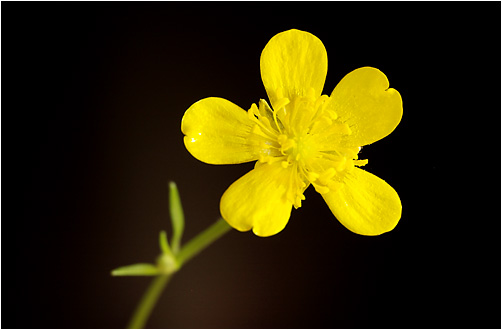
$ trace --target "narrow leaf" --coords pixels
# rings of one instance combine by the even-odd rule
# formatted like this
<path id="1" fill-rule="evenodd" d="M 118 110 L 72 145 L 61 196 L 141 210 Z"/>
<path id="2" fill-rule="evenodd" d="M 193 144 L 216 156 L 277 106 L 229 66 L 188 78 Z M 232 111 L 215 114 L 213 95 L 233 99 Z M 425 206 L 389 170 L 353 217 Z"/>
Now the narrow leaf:
<path id="1" fill-rule="evenodd" d="M 166 255 L 172 255 L 172 253 L 169 246 L 167 238 L 167 235 L 165 231 L 161 231 L 159 237 L 159 242 L 162 253 Z"/>
<path id="2" fill-rule="evenodd" d="M 153 264 L 141 263 L 120 267 L 111 271 L 112 276 L 149 276 L 158 275 L 159 271 L 157 267 Z"/>
<path id="3" fill-rule="evenodd" d="M 175 255 L 179 252 L 181 240 L 184 228 L 184 216 L 180 198 L 179 193 L 177 187 L 175 183 L 171 181 L 169 184 L 169 205 L 171 220 L 173 231 L 171 242 L 172 251 Z"/>

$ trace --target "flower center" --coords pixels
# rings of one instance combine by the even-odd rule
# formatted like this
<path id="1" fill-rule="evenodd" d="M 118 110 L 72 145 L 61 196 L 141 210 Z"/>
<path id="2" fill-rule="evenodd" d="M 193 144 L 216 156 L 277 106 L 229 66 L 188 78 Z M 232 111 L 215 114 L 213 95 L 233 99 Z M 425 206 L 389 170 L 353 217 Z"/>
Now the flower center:
<path id="1" fill-rule="evenodd" d="M 298 162 L 303 163 L 311 158 L 315 155 L 315 150 L 311 140 L 307 134 L 298 136 L 289 137 L 284 134 L 282 134 L 277 137 L 277 140 L 281 146 L 280 150 L 283 155 L 286 156 L 286 160 L 289 166 L 293 162 Z"/>
<path id="2" fill-rule="evenodd" d="M 325 95 L 316 98 L 313 89 L 307 96 L 299 97 L 292 100 L 281 98 L 282 92 L 277 92 L 278 99 L 274 104 L 273 111 L 264 100 L 260 100 L 259 109 L 254 103 L 248 112 L 249 118 L 256 123 L 249 138 L 259 147 L 258 159 L 260 163 L 272 163 L 279 162 L 288 174 L 289 185 L 287 197 L 293 204 L 297 208 L 301 206 L 301 200 L 305 199 L 303 192 L 311 183 L 318 192 L 323 194 L 338 188 L 346 172 L 351 170 L 355 165 L 362 166 L 366 164 L 367 160 L 358 160 L 359 147 L 344 147 L 343 141 L 352 133 L 348 125 L 342 121 L 328 104 L 330 99 Z"/>

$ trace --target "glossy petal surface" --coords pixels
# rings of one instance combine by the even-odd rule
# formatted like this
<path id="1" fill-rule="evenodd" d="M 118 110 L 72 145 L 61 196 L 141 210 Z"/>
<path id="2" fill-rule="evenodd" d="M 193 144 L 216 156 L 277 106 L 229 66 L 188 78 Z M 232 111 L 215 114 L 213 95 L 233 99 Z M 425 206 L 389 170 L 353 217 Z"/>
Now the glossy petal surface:
<path id="1" fill-rule="evenodd" d="M 256 160 L 257 149 L 248 138 L 253 127 L 254 123 L 249 119 L 246 111 L 228 100 L 222 98 L 210 97 L 201 100 L 193 104 L 185 113 L 182 120 L 182 131 L 185 135 L 184 142 L 187 149 L 193 156 L 201 161 L 211 164 L 233 164 L 246 162 Z"/>
<path id="2" fill-rule="evenodd" d="M 286 195 L 291 174 L 291 170 L 282 168 L 279 162 L 271 164 L 264 164 L 257 167 L 232 184 L 222 196 L 220 204 L 220 209 L 222 216 L 231 226 L 240 231 L 249 231 L 251 228 L 256 235 L 265 237 L 273 235 L 281 231 L 286 225 L 289 219 L 292 208 L 292 203 L 286 199 Z"/>
<path id="3" fill-rule="evenodd" d="M 355 70 L 345 76 L 335 88 L 331 95 L 331 101 L 328 106 L 348 125 L 352 132 L 345 142 L 346 145 L 355 147 L 367 145 L 379 140 L 391 133 L 399 123 L 401 119 L 403 111 L 401 97 L 398 91 L 389 87 L 389 83 L 387 77 L 380 70 L 369 67 L 364 67 Z"/>
<path id="4" fill-rule="evenodd" d="M 323 43 L 315 36 L 307 32 L 296 30 L 290 30 L 275 35 L 268 43 L 263 50 L 260 61 L 261 73 L 262 79 L 273 108 L 277 110 L 281 99 L 286 98 L 293 101 L 296 96 L 306 96 L 311 88 L 314 90 L 314 96 L 317 97 L 321 94 L 327 74 L 327 54 Z"/>
<path id="5" fill-rule="evenodd" d="M 329 96 L 321 95 L 327 72 L 327 53 L 321 41 L 310 33 L 298 30 L 290 30 L 275 35 L 267 44 L 260 58 L 261 74 L 272 108 L 263 100 L 251 106 L 247 112 L 229 101 L 219 98 L 207 98 L 196 103 L 187 110 L 182 122 L 185 144 L 190 153 L 201 161 L 212 164 L 232 164 L 257 160 L 255 168 L 231 185 L 223 195 L 220 204 L 221 216 L 233 227 L 241 231 L 253 230 L 257 236 L 271 236 L 281 231 L 287 224 L 293 207 L 301 207 L 305 189 L 311 185 L 321 194 L 332 211 L 342 224 L 355 233 L 366 235 L 378 235 L 394 229 L 400 218 L 402 206 L 399 197 L 393 188 L 377 177 L 356 167 L 365 165 L 368 161 L 359 157 L 360 147 L 382 139 L 396 128 L 402 118 L 402 100 L 400 94 L 389 86 L 388 78 L 378 69 L 366 67 L 355 70 L 344 77 Z"/>
<path id="6" fill-rule="evenodd" d="M 397 224 L 401 216 L 402 206 L 398 195 L 394 189 L 383 180 L 370 173 L 358 168 L 354 168 L 344 179 L 344 184 L 339 186 L 339 189 L 322 195 L 324 199 L 335 216 L 346 228 L 358 234 L 365 235 L 378 235 L 392 230 Z"/>

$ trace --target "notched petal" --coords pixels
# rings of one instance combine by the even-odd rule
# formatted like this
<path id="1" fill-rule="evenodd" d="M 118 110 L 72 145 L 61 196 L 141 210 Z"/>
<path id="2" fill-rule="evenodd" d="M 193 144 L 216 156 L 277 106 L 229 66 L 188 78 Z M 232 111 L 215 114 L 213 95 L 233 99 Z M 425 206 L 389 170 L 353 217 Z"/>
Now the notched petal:
<path id="1" fill-rule="evenodd" d="M 349 126 L 352 133 L 344 139 L 344 144 L 348 146 L 361 146 L 370 144 L 379 140 L 390 134 L 397 126 L 402 118 L 403 110 L 402 100 L 398 91 L 389 87 L 389 82 L 386 76 L 380 70 L 370 67 L 364 67 L 355 70 L 346 75 L 335 88 L 331 95 L 331 101 L 327 106 L 338 114 L 341 120 Z"/>

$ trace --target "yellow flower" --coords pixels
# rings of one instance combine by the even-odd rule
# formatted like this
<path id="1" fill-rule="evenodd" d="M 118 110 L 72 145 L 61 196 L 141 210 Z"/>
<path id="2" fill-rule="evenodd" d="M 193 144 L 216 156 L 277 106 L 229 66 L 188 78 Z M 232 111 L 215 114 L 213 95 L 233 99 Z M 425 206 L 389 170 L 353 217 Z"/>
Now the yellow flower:
<path id="1" fill-rule="evenodd" d="M 402 207 L 398 194 L 383 180 L 359 168 L 366 164 L 368 160 L 358 160 L 358 153 L 362 146 L 378 141 L 392 132 L 402 118 L 402 101 L 399 93 L 390 87 L 385 75 L 377 69 L 369 67 L 359 68 L 346 75 L 329 96 L 321 95 L 327 72 L 327 53 L 321 41 L 309 32 L 290 30 L 278 34 L 269 41 L 262 53 L 260 62 L 262 79 L 272 107 L 264 100 L 259 100 L 259 106 L 253 104 L 247 112 L 226 99 L 213 97 L 202 99 L 191 106 L 184 115 L 181 127 L 186 148 L 195 158 L 210 164 L 234 164 L 257 160 L 255 168 L 231 185 L 222 196 L 220 206 L 222 217 L 234 228 L 241 231 L 253 230 L 257 236 L 271 236 L 281 231 L 287 225 L 293 205 L 297 209 L 305 198 L 304 192 L 310 184 L 320 193 L 337 219 L 351 231 L 364 235 L 378 235 L 393 229 L 400 219 Z"/>

